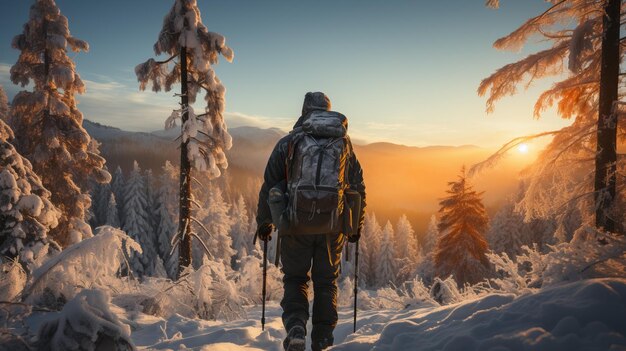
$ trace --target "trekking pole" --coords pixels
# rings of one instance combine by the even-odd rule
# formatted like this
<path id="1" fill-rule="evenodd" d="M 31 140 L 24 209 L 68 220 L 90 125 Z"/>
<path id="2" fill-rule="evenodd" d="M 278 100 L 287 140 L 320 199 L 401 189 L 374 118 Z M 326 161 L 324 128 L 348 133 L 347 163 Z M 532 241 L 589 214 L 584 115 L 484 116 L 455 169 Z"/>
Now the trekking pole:
<path id="1" fill-rule="evenodd" d="M 358 282 L 358 273 L 359 251 L 359 242 L 357 239 L 356 243 L 355 254 L 355 268 L 354 289 L 354 313 L 353 328 L 353 332 L 356 332 L 357 314 L 357 304 Z"/>
<path id="2" fill-rule="evenodd" d="M 264 331 L 265 319 L 265 314 L 266 292 L 266 288 L 267 266 L 267 249 L 268 251 L 267 244 L 268 246 L 267 240 L 264 240 L 263 255 L 263 277 L 262 298 L 262 315 L 261 319 L 262 327 L 262 331 Z"/>

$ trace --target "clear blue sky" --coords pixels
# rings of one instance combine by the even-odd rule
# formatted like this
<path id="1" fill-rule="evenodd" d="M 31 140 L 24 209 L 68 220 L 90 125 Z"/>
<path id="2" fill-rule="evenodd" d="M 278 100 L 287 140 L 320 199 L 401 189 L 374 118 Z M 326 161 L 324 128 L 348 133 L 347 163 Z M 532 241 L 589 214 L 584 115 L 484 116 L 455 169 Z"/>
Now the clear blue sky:
<path id="1" fill-rule="evenodd" d="M 427 1 L 332 0 L 308 1 L 198 0 L 204 24 L 211 30 L 223 34 L 235 52 L 234 63 L 221 62 L 215 70 L 227 88 L 227 122 L 230 126 L 249 125 L 288 128 L 299 114 L 303 96 L 308 91 L 324 91 L 330 96 L 334 108 L 349 116 L 353 138 L 369 141 L 387 141 L 418 146 L 438 144 L 496 146 L 515 136 L 559 127 L 565 124 L 550 111 L 539 121 L 532 119 L 532 105 L 538 93 L 550 83 L 545 82 L 501 103 L 494 114 L 486 115 L 484 106 L 485 98 L 477 97 L 476 90 L 480 80 L 501 66 L 529 53 L 498 52 L 491 47 L 494 40 L 510 32 L 530 16 L 540 13 L 548 5 L 542 0 L 503 0 L 499 10 L 485 9 L 483 0 Z M 68 18 L 71 34 L 90 43 L 89 53 L 72 54 L 79 73 L 87 85 L 87 93 L 78 97 L 85 118 L 125 129 L 149 131 L 161 128 L 164 120 L 178 104 L 172 93 L 139 92 L 133 67 L 153 56 L 152 48 L 165 15 L 174 1 L 161 0 L 56 0 L 62 12 Z M 0 0 L 0 81 L 11 98 L 20 88 L 10 83 L 7 72 L 19 53 L 10 47 L 12 37 L 22 31 L 32 1 Z"/>

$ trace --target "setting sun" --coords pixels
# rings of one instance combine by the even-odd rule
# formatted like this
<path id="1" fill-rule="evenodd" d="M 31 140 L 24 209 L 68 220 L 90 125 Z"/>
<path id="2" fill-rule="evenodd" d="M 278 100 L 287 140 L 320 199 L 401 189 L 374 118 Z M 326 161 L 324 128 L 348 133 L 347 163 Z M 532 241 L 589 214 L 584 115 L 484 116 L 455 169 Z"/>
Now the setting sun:
<path id="1" fill-rule="evenodd" d="M 518 145 L 517 149 L 519 153 L 525 154 L 528 153 L 529 149 L 528 145 L 524 143 L 523 143 L 519 145 Z"/>

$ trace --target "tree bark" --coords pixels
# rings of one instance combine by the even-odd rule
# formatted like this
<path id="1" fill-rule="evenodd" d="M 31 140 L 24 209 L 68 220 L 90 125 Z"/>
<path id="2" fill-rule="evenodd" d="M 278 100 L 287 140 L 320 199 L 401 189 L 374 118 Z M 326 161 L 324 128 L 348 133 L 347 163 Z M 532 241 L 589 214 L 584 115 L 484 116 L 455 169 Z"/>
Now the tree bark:
<path id="1" fill-rule="evenodd" d="M 179 245 L 179 258 L 178 277 L 179 279 L 184 269 L 192 264 L 191 250 L 190 220 L 191 214 L 191 165 L 188 156 L 187 150 L 189 141 L 181 141 L 180 177 L 179 232 L 181 238 Z M 186 47 L 181 47 L 180 54 L 181 76 L 181 106 L 182 112 L 181 121 L 182 119 L 181 132 L 188 118 L 188 98 L 187 94 L 188 90 L 187 73 L 187 56 Z"/>
<path id="2" fill-rule="evenodd" d="M 613 104 L 618 98 L 619 61 L 620 4 L 622 0 L 608 0 L 604 9 L 605 13 L 603 19 L 603 34 L 601 51 L 601 70 L 599 100 L 599 112 L 597 132 L 597 145 L 595 179 L 594 185 L 596 213 L 596 226 L 612 232 L 616 231 L 616 224 L 611 212 L 616 192 L 616 165 L 617 155 L 616 150 L 617 128 L 617 115 L 613 113 Z"/>

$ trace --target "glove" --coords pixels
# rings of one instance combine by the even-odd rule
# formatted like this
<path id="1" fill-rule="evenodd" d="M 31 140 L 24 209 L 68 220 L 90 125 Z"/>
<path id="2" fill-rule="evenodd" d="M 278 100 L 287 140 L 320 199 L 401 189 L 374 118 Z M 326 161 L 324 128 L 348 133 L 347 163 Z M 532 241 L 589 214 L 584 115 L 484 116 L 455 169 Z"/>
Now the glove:
<path id="1" fill-rule="evenodd" d="M 354 243 L 358 242 L 361 236 L 361 229 L 360 227 L 357 231 L 357 233 L 352 235 L 348 236 L 348 242 L 353 243 Z"/>
<path id="2" fill-rule="evenodd" d="M 269 223 L 263 223 L 257 227 L 256 235 L 260 240 L 267 241 L 271 241 L 271 233 L 273 232 L 274 228 L 273 224 Z"/>
<path id="3" fill-rule="evenodd" d="M 348 236 L 348 242 L 353 243 L 357 243 L 360 238 L 360 234 L 356 234 L 354 235 Z"/>

